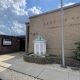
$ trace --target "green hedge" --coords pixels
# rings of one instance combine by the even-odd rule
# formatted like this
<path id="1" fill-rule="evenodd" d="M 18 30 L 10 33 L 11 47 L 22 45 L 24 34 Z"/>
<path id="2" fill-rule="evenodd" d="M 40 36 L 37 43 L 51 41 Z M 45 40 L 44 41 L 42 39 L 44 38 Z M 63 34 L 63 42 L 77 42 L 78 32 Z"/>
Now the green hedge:
<path id="1" fill-rule="evenodd" d="M 74 51 L 75 57 L 77 60 L 80 60 L 80 42 L 76 42 L 78 43 L 75 43 L 76 47 L 76 50 Z"/>

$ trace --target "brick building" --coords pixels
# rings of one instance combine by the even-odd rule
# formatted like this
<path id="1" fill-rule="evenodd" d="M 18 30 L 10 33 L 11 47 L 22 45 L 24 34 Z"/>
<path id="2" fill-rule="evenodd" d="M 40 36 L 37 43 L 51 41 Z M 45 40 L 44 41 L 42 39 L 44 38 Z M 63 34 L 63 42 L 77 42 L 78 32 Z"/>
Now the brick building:
<path id="1" fill-rule="evenodd" d="M 33 40 L 38 36 L 36 35 L 41 35 L 46 39 L 47 43 L 47 53 L 60 56 L 61 54 L 61 15 L 60 8 L 49 12 L 44 13 L 34 16 L 30 17 L 30 22 L 26 25 L 28 25 L 27 30 L 27 34 L 26 32 L 27 36 L 26 45 L 27 52 L 31 53 L 32 51 L 33 53 Z M 66 57 L 70 57 L 74 56 L 73 51 L 74 51 L 76 46 L 74 44 L 75 42 L 80 41 L 80 3 L 79 3 L 72 5 L 64 8 L 64 35 L 65 51 L 65 55 Z"/>
<path id="2" fill-rule="evenodd" d="M 24 51 L 25 49 L 25 44 L 24 46 L 25 42 L 25 37 L 23 36 L 12 36 L 4 35 L 0 35 L 0 54 L 7 53 L 16 52 L 20 51 Z"/>

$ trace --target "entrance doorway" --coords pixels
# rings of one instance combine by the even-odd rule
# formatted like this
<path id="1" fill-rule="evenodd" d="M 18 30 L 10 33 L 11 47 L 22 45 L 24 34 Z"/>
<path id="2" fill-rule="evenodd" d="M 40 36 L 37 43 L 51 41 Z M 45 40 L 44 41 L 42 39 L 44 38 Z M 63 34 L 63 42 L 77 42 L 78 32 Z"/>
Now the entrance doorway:
<path id="1" fill-rule="evenodd" d="M 19 42 L 20 42 L 19 47 L 20 52 L 21 51 L 25 51 L 25 36 L 18 36 Z"/>
<path id="2" fill-rule="evenodd" d="M 25 51 L 25 39 L 20 39 L 20 51 Z"/>

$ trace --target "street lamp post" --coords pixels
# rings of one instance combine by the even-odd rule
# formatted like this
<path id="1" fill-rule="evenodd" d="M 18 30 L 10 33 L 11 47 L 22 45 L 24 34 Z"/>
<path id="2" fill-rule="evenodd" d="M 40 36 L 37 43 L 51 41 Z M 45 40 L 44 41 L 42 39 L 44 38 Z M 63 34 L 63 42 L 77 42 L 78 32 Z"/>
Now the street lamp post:
<path id="1" fill-rule="evenodd" d="M 65 67 L 65 61 L 64 48 L 64 18 L 63 5 L 63 0 L 61 0 L 61 44 L 62 48 L 61 46 L 62 52 L 62 67 Z"/>

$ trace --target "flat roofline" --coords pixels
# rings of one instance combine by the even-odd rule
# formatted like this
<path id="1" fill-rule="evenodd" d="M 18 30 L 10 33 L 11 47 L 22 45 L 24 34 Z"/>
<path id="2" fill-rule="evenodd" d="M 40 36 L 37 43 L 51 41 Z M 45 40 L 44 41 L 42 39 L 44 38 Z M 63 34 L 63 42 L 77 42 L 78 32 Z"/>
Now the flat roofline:
<path id="1" fill-rule="evenodd" d="M 0 34 L 0 36 L 9 37 L 15 37 L 13 36 L 4 34 Z"/>
<path id="2" fill-rule="evenodd" d="M 29 19 L 41 16 L 46 14 L 53 13 L 59 11 L 60 11 L 61 8 L 60 8 L 50 11 L 39 14 L 38 15 L 30 16 Z M 80 3 L 75 3 L 75 4 L 68 6 L 64 7 L 64 10 L 71 8 L 78 6 L 80 6 Z"/>
<path id="3" fill-rule="evenodd" d="M 9 35 L 0 34 L 1 37 L 10 37 L 21 38 L 25 37 L 25 35 L 21 35 L 17 36 Z"/>

